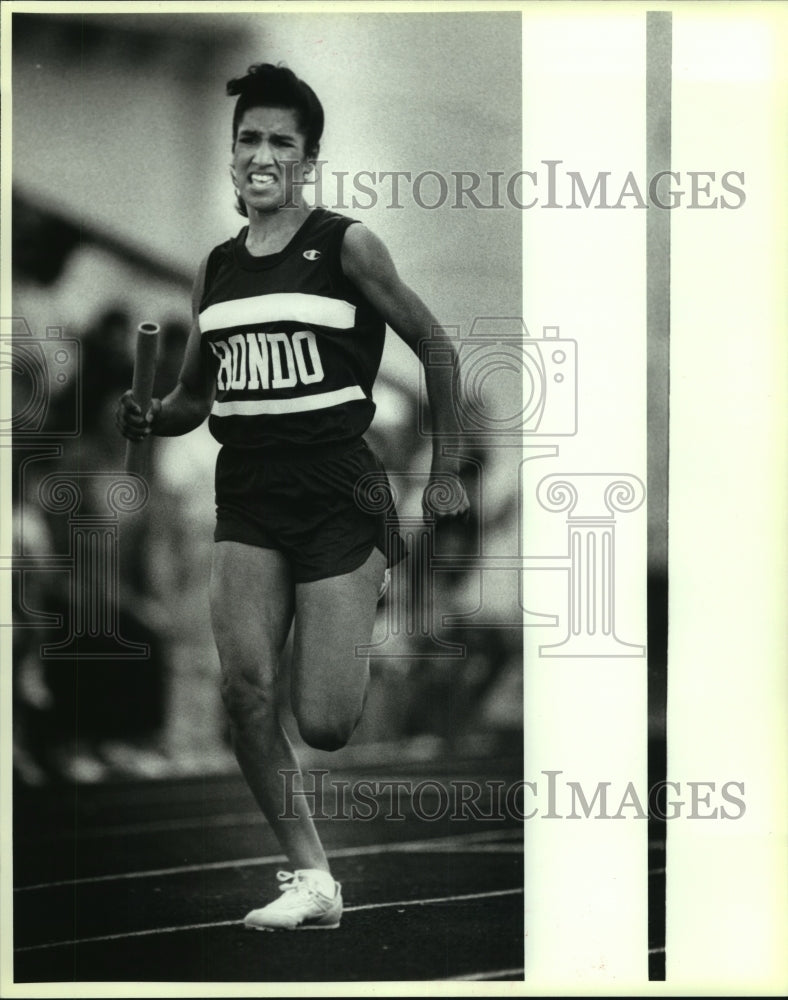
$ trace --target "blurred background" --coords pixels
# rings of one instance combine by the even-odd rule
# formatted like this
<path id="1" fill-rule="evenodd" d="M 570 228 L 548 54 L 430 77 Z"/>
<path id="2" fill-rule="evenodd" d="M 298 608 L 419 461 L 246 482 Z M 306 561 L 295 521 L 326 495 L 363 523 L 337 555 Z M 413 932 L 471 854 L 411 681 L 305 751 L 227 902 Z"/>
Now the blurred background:
<path id="1" fill-rule="evenodd" d="M 449 179 L 461 170 L 482 176 L 479 199 L 490 204 L 489 172 L 507 177 L 521 169 L 521 39 L 519 13 L 442 13 L 12 15 L 13 311 L 19 330 L 39 341 L 57 330 L 69 356 L 61 372 L 46 353 L 39 372 L 16 365 L 13 409 L 29 411 L 43 370 L 45 406 L 36 434 L 16 439 L 14 451 L 14 748 L 15 776 L 23 784 L 161 776 L 233 768 L 218 691 L 218 664 L 210 630 L 207 595 L 214 518 L 213 469 L 217 447 L 204 426 L 184 437 L 154 441 L 148 504 L 117 519 L 117 632 L 127 642 L 149 645 L 147 659 L 48 657 L 41 650 L 67 636 L 79 584 L 65 565 L 75 519 L 105 518 L 101 489 L 85 486 L 78 515 L 44 508 L 39 487 L 50 474 L 121 473 L 125 449 L 112 417 L 117 397 L 131 384 L 135 327 L 148 319 L 162 326 L 156 394 L 165 395 L 175 383 L 188 330 L 192 276 L 208 250 L 240 229 L 229 178 L 232 104 L 224 84 L 256 61 L 284 62 L 315 89 L 326 112 L 320 199 L 327 208 L 344 207 L 385 240 L 402 275 L 444 323 L 466 337 L 476 318 L 498 318 L 499 329 L 522 316 L 522 213 L 506 202 L 487 211 L 442 194 L 436 176 L 426 178 L 417 200 L 406 183 L 399 201 L 391 198 L 391 182 L 370 183 L 377 196 L 355 195 L 351 180 L 359 171 L 432 171 Z M 447 570 L 434 576 L 433 636 L 464 648 L 462 655 L 438 656 L 424 636 L 390 636 L 394 596 L 381 606 L 367 711 L 345 758 L 522 753 L 522 631 L 518 587 L 480 582 L 480 573 Z M 379 408 L 368 439 L 389 468 L 402 516 L 417 517 L 430 454 L 429 440 L 419 432 L 419 363 L 390 332 L 375 396 Z M 467 530 L 435 539 L 438 554 L 490 552 L 518 552 L 520 450 L 479 444 L 468 451 L 467 477 L 476 512 Z M 486 386 L 485 403 L 505 416 L 521 409 L 521 376 L 502 369 Z M 485 625 L 444 627 L 443 614 L 471 615 L 484 601 Z M 346 172 L 344 201 L 338 197 L 336 178 Z"/>

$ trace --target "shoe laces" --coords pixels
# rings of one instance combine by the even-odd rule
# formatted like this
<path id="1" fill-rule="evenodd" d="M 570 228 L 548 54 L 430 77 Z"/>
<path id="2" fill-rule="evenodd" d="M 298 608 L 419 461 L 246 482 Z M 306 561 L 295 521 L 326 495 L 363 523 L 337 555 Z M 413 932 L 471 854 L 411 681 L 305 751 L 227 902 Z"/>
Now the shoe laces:
<path id="1" fill-rule="evenodd" d="M 287 897 L 294 899 L 296 894 L 305 894 L 311 898 L 315 898 L 320 895 L 305 877 L 297 872 L 278 871 L 276 877 L 280 884 L 279 891 L 283 893 L 293 893 L 293 897 Z"/>

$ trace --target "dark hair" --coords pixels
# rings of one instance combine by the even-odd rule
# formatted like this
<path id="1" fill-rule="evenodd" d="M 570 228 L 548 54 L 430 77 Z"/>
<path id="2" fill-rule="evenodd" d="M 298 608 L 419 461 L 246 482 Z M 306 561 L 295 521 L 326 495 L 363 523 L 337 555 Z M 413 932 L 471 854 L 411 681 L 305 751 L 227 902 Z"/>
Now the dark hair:
<path id="1" fill-rule="evenodd" d="M 227 96 L 238 96 L 234 110 L 232 128 L 233 146 L 236 140 L 240 121 L 246 111 L 252 107 L 271 107 L 291 109 L 296 113 L 299 127 L 305 138 L 305 151 L 308 158 L 317 158 L 324 125 L 323 108 L 313 90 L 287 67 L 261 63 L 250 66 L 246 76 L 230 80 L 227 84 Z"/>
<path id="2" fill-rule="evenodd" d="M 232 137 L 234 149 L 241 118 L 250 107 L 270 107 L 290 109 L 295 112 L 299 128 L 304 136 L 305 153 L 308 158 L 317 158 L 324 125 L 324 112 L 320 102 L 312 89 L 288 68 L 265 63 L 251 65 L 245 76 L 232 79 L 227 83 L 226 90 L 228 96 L 237 96 L 232 123 Z M 242 216 L 247 217 L 246 206 L 238 194 L 236 200 L 236 209 Z"/>

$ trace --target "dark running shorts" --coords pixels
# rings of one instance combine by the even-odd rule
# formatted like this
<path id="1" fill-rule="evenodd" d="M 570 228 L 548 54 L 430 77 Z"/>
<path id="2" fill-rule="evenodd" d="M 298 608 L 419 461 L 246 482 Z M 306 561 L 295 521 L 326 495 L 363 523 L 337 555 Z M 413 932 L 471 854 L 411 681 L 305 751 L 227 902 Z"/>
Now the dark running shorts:
<path id="1" fill-rule="evenodd" d="M 404 558 L 404 550 L 389 482 L 381 462 L 362 438 L 346 443 L 285 449 L 234 449 L 224 445 L 218 454 L 215 477 L 217 521 L 214 536 L 216 542 L 229 540 L 283 552 L 290 561 L 295 582 L 309 582 L 349 573 L 365 563 L 374 546 L 382 550 L 390 567 Z M 367 487 L 359 504 L 356 486 L 362 476 Z"/>

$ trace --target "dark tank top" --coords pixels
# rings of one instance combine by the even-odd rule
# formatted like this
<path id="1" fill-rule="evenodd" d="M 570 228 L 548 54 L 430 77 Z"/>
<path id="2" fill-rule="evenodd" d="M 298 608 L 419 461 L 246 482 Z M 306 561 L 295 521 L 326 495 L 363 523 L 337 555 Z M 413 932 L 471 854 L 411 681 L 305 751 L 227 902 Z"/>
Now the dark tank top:
<path id="1" fill-rule="evenodd" d="M 280 447 L 340 442 L 361 436 L 368 427 L 376 410 L 371 396 L 384 345 L 385 321 L 342 272 L 340 256 L 345 230 L 355 221 L 325 209 L 315 207 L 283 251 L 262 257 L 251 256 L 245 246 L 247 227 L 212 251 L 207 260 L 204 289 L 199 311 L 203 356 L 217 376 L 217 394 L 209 419 L 209 429 L 219 443 L 239 448 Z"/>

